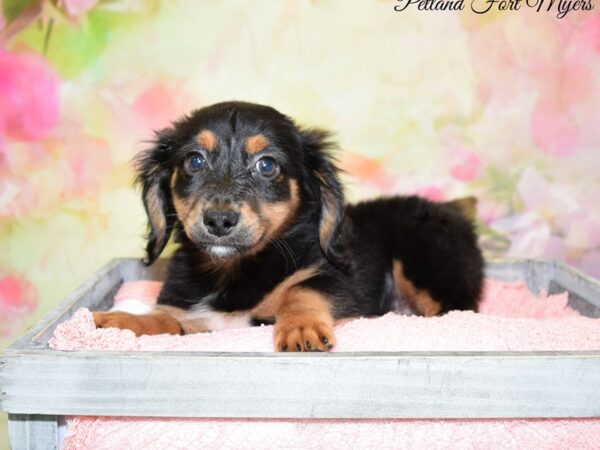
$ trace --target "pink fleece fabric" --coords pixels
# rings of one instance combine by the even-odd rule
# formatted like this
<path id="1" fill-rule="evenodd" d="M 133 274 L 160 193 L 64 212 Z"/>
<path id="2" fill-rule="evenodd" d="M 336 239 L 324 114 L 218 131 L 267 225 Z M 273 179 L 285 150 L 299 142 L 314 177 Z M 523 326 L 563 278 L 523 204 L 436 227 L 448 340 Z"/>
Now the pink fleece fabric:
<path id="1" fill-rule="evenodd" d="M 70 417 L 64 449 L 108 449 L 277 448 L 322 449 L 349 448 L 590 448 L 600 449 L 600 419 L 486 420 L 327 420 L 197 419 Z M 567 294 L 536 296 L 528 292 L 524 284 L 487 280 L 479 313 L 454 311 L 441 317 L 426 318 L 393 314 L 371 319 L 357 319 L 336 327 L 337 346 L 334 351 L 493 351 L 600 350 L 600 320 L 583 317 L 567 305 Z M 189 351 L 272 351 L 272 325 L 182 336 L 165 335 L 136 337 L 130 330 L 96 329 L 90 311 L 81 308 L 70 320 L 58 326 L 50 343 L 51 348 L 62 350 Z M 160 283 L 145 281 L 125 283 L 115 297 L 115 303 L 134 298 L 153 304 L 160 288 Z"/>

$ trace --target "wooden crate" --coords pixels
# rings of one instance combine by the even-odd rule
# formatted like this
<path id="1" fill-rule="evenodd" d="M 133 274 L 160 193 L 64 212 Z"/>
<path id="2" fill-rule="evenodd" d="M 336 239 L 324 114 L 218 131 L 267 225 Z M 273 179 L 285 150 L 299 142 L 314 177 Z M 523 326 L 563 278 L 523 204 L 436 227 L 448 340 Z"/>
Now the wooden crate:
<path id="1" fill-rule="evenodd" d="M 57 325 L 66 320 L 79 308 L 108 309 L 121 282 L 139 279 L 162 279 L 166 262 L 162 261 L 148 269 L 132 258 L 111 261 L 2 354 L 0 361 L 0 409 L 9 413 L 9 434 L 13 449 L 53 448 L 59 445 L 59 426 L 65 415 L 288 418 L 513 418 L 600 417 L 600 351 L 560 352 L 385 352 L 293 354 L 263 353 L 56 351 L 49 349 L 47 343 Z M 569 292 L 569 304 L 586 316 L 600 317 L 600 282 L 560 263 L 528 260 L 500 260 L 487 263 L 488 277 L 509 281 L 524 280 L 531 292 Z"/>

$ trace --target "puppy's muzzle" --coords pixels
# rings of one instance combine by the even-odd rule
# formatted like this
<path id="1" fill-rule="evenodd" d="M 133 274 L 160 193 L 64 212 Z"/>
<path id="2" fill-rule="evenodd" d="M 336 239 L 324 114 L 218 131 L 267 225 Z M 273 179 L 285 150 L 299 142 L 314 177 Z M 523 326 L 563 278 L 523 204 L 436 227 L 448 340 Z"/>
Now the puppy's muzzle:
<path id="1" fill-rule="evenodd" d="M 203 216 L 203 222 L 208 232 L 212 235 L 219 237 L 229 235 L 234 230 L 238 223 L 240 215 L 239 212 L 229 209 L 218 209 L 214 208 L 205 210 Z"/>

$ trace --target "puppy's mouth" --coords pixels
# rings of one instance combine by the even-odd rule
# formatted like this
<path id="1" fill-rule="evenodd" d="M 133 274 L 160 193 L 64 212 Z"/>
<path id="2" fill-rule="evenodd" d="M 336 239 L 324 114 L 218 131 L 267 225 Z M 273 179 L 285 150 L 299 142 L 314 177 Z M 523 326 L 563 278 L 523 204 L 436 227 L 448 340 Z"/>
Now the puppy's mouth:
<path id="1" fill-rule="evenodd" d="M 253 243 L 248 244 L 221 242 L 203 243 L 202 245 L 207 253 L 212 256 L 222 259 L 227 259 L 243 255 L 253 250 L 263 243 L 265 236 L 263 235 Z"/>
<path id="2" fill-rule="evenodd" d="M 207 251 L 210 255 L 225 259 L 231 257 L 241 254 L 243 251 L 239 246 L 218 244 L 211 244 L 206 246 Z"/>

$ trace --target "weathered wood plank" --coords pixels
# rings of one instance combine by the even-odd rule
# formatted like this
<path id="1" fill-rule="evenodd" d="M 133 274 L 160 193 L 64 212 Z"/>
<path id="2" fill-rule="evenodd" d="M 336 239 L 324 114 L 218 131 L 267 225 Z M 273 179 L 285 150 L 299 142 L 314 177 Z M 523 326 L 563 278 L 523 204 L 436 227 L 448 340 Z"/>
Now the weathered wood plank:
<path id="1" fill-rule="evenodd" d="M 552 261 L 520 260 L 500 259 L 487 262 L 486 272 L 489 277 L 506 281 L 525 281 L 530 291 L 537 293 L 543 291 L 551 294 L 568 292 L 569 306 L 578 311 L 583 315 L 596 318 L 600 317 L 600 281 L 591 277 L 576 269 L 559 262 Z"/>
<path id="2" fill-rule="evenodd" d="M 44 415 L 16 414 L 9 414 L 9 420 L 8 424 L 9 430 L 10 448 L 13 450 L 54 450 L 58 449 L 58 430 L 56 417 Z"/>
<path id="3" fill-rule="evenodd" d="M 488 353 L 367 353 L 308 355 L 258 354 L 211 354 L 162 352 L 132 353 L 54 352 L 50 355 L 12 352 L 5 356 L 6 364 L 2 371 L 2 408 L 13 413 L 197 417 L 357 418 L 422 418 L 589 417 L 600 416 L 600 352 Z"/>

